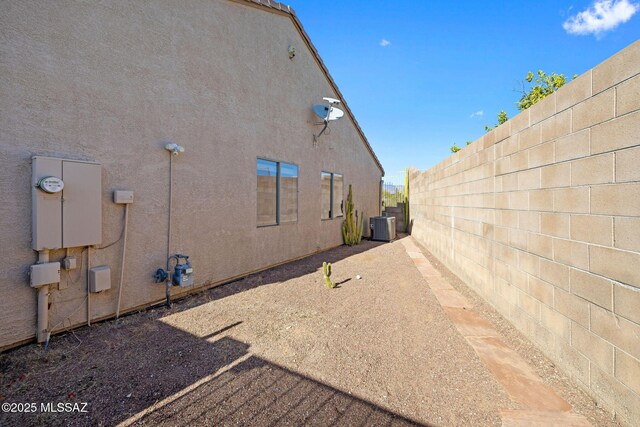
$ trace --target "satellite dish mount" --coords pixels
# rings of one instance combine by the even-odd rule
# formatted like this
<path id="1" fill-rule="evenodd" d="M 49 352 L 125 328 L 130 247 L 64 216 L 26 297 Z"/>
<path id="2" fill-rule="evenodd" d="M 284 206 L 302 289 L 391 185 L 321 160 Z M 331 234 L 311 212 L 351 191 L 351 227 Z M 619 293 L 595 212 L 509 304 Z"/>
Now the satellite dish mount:
<path id="1" fill-rule="evenodd" d="M 318 135 L 313 135 L 314 146 L 317 146 L 317 141 L 320 137 L 327 129 L 330 121 L 336 121 L 344 115 L 343 111 L 337 107 L 341 102 L 340 100 L 328 97 L 323 97 L 323 100 L 327 102 L 330 105 L 321 104 L 313 106 L 313 110 L 315 114 L 323 120 L 321 123 L 315 123 L 318 125 L 324 125 L 324 126 Z"/>

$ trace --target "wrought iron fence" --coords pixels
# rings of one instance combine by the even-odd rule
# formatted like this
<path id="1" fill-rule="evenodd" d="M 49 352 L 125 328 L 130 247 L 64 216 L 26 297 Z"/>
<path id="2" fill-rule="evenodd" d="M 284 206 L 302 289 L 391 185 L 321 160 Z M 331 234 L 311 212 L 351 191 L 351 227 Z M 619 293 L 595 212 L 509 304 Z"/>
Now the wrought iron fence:
<path id="1" fill-rule="evenodd" d="M 399 185 L 388 182 L 383 182 L 382 187 L 382 204 L 383 208 L 388 207 L 396 207 L 400 203 L 404 203 L 404 185 Z"/>

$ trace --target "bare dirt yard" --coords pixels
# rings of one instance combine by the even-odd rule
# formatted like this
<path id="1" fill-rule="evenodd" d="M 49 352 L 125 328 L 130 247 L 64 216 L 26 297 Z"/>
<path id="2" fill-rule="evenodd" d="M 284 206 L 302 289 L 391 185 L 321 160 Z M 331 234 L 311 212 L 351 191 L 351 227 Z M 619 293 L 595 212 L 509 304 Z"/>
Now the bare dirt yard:
<path id="1" fill-rule="evenodd" d="M 386 244 L 366 241 L 356 247 L 342 247 L 262 272 L 175 302 L 172 309 L 157 308 L 53 337 L 48 351 L 36 345 L 28 345 L 0 355 L 0 403 L 36 403 L 34 413 L 0 413 L 0 426 L 50 425 L 302 425 L 501 425 L 500 410 L 519 409 L 452 324 L 399 241 Z M 584 415 L 594 425 L 615 425 L 610 416 L 598 407 L 493 310 L 478 300 L 481 310 L 511 345 L 574 407 L 574 412 Z M 85 412 L 43 412 L 42 403 L 86 403 Z M 322 274 L 322 261 L 332 262 L 336 289 L 326 289 Z M 433 259 L 433 263 L 453 285 L 472 299 L 474 294 Z"/>

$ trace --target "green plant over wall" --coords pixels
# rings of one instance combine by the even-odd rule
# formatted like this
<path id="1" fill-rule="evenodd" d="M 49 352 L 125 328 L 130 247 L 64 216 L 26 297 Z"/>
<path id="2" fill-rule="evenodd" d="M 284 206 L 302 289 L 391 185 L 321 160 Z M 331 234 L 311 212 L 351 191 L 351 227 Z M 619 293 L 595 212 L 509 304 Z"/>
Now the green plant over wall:
<path id="1" fill-rule="evenodd" d="M 567 83 L 567 79 L 564 74 L 560 74 L 553 72 L 550 75 L 539 69 L 535 74 L 530 71 L 527 74 L 520 90 L 521 94 L 521 99 L 515 103 L 520 111 L 524 111 L 536 103 L 555 92 Z M 503 109 L 498 115 L 498 122 L 493 126 L 485 125 L 485 130 L 488 132 L 509 120 L 506 112 Z M 454 144 L 450 149 L 452 153 L 459 152 L 461 148 Z M 528 90 L 525 86 L 525 82 L 529 84 Z M 574 73 L 573 80 L 578 76 Z"/>
<path id="2" fill-rule="evenodd" d="M 450 149 L 452 153 L 455 153 L 461 150 L 461 148 L 457 146 L 458 145 L 454 143 L 454 144 Z M 473 142 L 471 141 L 466 141 L 466 144 L 467 146 L 471 144 Z"/>
<path id="3" fill-rule="evenodd" d="M 497 123 L 492 127 L 488 125 L 485 125 L 485 130 L 488 132 L 502 124 L 509 120 L 507 113 L 503 110 L 498 113 L 497 119 L 498 117 L 498 123 Z"/>
<path id="4" fill-rule="evenodd" d="M 564 75 L 553 72 L 550 76 L 541 70 L 538 70 L 536 74 L 530 71 L 525 78 L 525 81 L 530 84 L 529 91 L 525 90 L 525 86 L 522 82 L 522 95 L 520 99 L 516 104 L 519 110 L 523 111 L 530 107 L 539 101 L 550 95 L 566 84 L 567 81 Z M 574 74 L 574 79 L 578 76 Z"/>
<path id="5" fill-rule="evenodd" d="M 404 232 L 407 233 L 409 228 L 409 169 L 405 167 L 404 197 L 403 220 L 404 228 Z"/>
<path id="6" fill-rule="evenodd" d="M 329 289 L 331 289 L 335 288 L 336 284 L 330 279 L 331 273 L 331 264 L 326 262 L 323 262 L 323 270 L 324 278 L 326 285 Z"/>
<path id="7" fill-rule="evenodd" d="M 360 243 L 362 235 L 364 220 L 364 214 L 359 219 L 358 211 L 354 209 L 352 190 L 352 186 L 350 183 L 348 195 L 345 205 L 346 205 L 345 218 L 342 225 L 343 238 L 346 245 L 353 246 Z"/>

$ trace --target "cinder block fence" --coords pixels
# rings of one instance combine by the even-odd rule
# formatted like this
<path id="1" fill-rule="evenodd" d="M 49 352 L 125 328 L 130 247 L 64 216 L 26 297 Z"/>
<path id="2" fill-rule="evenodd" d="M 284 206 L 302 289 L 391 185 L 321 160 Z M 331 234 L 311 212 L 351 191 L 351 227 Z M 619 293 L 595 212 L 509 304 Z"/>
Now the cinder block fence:
<path id="1" fill-rule="evenodd" d="M 412 171 L 410 178 L 410 207 L 414 236 L 536 344 L 601 404 L 613 411 L 625 422 L 640 426 L 640 42 L 636 42 L 439 164 L 424 172 Z"/>

